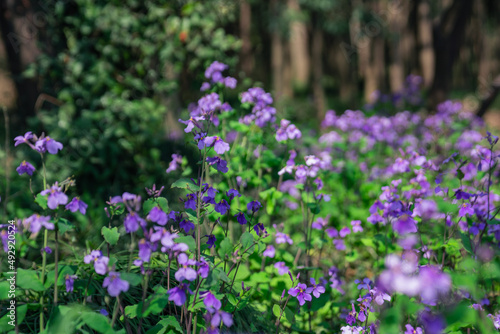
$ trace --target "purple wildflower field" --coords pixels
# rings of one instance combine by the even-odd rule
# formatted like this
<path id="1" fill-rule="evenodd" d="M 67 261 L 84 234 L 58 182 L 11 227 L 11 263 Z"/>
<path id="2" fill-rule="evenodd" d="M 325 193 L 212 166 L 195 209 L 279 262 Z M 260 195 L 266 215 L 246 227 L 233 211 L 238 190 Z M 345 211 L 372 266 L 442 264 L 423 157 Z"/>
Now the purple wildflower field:
<path id="1" fill-rule="evenodd" d="M 216 61 L 205 70 L 200 99 L 189 108 L 189 115 L 179 120 L 184 129 L 185 149 L 172 155 L 165 173 L 178 180 L 170 184 L 144 185 L 144 192 L 111 194 L 105 205 L 106 224 L 92 233 L 100 235 L 100 244 L 78 240 L 79 217 L 97 211 L 75 191 L 78 178 L 58 179 L 47 173 L 55 159 L 64 158 L 67 139 L 28 131 L 9 138 L 26 159 L 19 163 L 15 182 L 23 182 L 23 190 L 33 198 L 32 213 L 1 224 L 2 262 L 0 331 L 20 333 L 301 333 L 383 334 L 494 333 L 500 329 L 500 202 L 498 137 L 487 131 L 481 119 L 466 111 L 459 102 L 447 101 L 439 105 L 435 113 L 403 111 L 384 116 L 374 111 L 389 98 L 395 104 L 420 105 L 419 76 L 408 77 L 404 90 L 397 96 L 382 97 L 364 110 L 328 111 L 319 129 L 310 130 L 281 117 L 271 94 L 256 86 L 243 91 L 237 101 L 225 101 L 224 96 L 239 85 L 228 66 Z M 12 328 L 8 301 L 10 272 L 15 272 L 16 319 Z M 16 261 L 20 256 L 31 261 Z"/>

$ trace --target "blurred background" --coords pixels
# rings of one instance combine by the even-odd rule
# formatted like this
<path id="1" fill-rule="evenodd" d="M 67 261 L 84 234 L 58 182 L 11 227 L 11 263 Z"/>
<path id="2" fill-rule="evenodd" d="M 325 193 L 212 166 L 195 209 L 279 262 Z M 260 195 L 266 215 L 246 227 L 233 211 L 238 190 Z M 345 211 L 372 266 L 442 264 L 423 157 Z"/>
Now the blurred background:
<path id="1" fill-rule="evenodd" d="M 2 139 L 0 157 L 4 162 L 0 168 L 4 212 L 17 212 L 12 200 L 8 205 L 5 196 L 15 199 L 21 197 L 23 186 L 9 181 L 16 166 L 34 152 L 14 150 L 12 138 L 29 130 L 39 133 L 44 131 L 65 145 L 64 154 L 48 162 L 53 179 L 76 175 L 79 190 L 87 201 L 97 203 L 124 191 L 139 192 L 154 183 L 169 184 L 165 172 L 173 152 L 189 156 L 177 121 L 189 105 L 200 97 L 204 70 L 214 59 L 230 65 L 229 74 L 239 80 L 239 90 L 227 93 L 226 99 L 236 99 L 242 90 L 256 84 L 273 93 L 280 117 L 287 117 L 305 128 L 316 129 L 326 110 L 368 109 L 376 104 L 387 104 L 386 108 L 376 108 L 377 112 L 390 113 L 403 108 L 433 112 L 437 104 L 448 98 L 460 99 L 466 108 L 485 117 L 488 123 L 495 124 L 499 105 L 494 99 L 500 88 L 500 42 L 499 35 L 500 1 L 494 0 L 224 0 L 1 0 L 0 8 L 0 105 L 4 106 L 0 132 Z"/>

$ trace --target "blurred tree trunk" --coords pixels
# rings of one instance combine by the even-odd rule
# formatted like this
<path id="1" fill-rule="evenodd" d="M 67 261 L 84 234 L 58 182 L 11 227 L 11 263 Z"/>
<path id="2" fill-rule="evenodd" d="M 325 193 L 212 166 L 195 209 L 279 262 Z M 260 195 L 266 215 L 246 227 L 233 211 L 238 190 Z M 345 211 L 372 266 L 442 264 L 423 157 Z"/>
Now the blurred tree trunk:
<path id="1" fill-rule="evenodd" d="M 276 25 L 271 32 L 271 58 L 272 80 L 272 88 L 277 98 L 280 98 L 283 94 L 283 57 L 284 59 L 283 44 L 281 34 L 278 27 Z M 278 0 L 271 0 L 270 2 L 271 12 L 273 16 L 278 15 Z"/>
<path id="2" fill-rule="evenodd" d="M 364 98 L 368 103 L 373 102 L 374 97 L 373 93 L 381 89 L 382 89 L 382 83 L 385 73 L 385 41 L 381 36 L 377 36 L 370 39 L 367 38 L 367 46 L 359 49 L 360 58 L 363 58 L 364 65 Z"/>
<path id="3" fill-rule="evenodd" d="M 323 74 L 323 61 L 322 57 L 323 53 L 323 32 L 316 18 L 313 21 L 314 28 L 313 29 L 312 52 L 313 87 L 314 102 L 317 112 L 317 116 L 318 120 L 323 120 L 325 113 L 325 96 L 323 88 L 322 80 Z"/>
<path id="4" fill-rule="evenodd" d="M 430 6 L 428 0 L 420 0 L 417 9 L 418 13 L 418 24 L 418 30 L 419 62 L 424 85 L 427 89 L 431 86 L 434 75 L 434 53 L 432 35 L 432 21 L 430 15 Z"/>
<path id="5" fill-rule="evenodd" d="M 292 80 L 293 86 L 300 90 L 304 89 L 308 86 L 310 75 L 310 59 L 308 51 L 309 49 L 307 25 L 302 21 L 301 14 L 301 9 L 298 0 L 288 0 L 288 8 L 293 14 L 294 18 L 290 24 L 290 38 L 289 42 L 290 48 L 290 56 L 292 75 Z"/>
<path id="6" fill-rule="evenodd" d="M 439 20 L 433 27 L 433 45 L 435 58 L 434 71 L 434 78 L 429 98 L 430 108 L 434 109 L 438 104 L 446 99 L 450 90 L 453 76 L 453 66 L 459 55 L 463 42 L 467 24 L 472 14 L 472 7 L 473 1 L 469 0 L 454 0 L 451 5 L 447 7 Z"/>
<path id="7" fill-rule="evenodd" d="M 240 18 L 239 22 L 240 32 L 240 38 L 242 43 L 240 57 L 241 68 L 244 73 L 249 77 L 252 73 L 254 64 L 253 60 L 251 40 L 251 7 L 247 0 L 242 0 L 240 3 Z"/>
<path id="8" fill-rule="evenodd" d="M 328 60 L 327 65 L 329 65 L 337 78 L 338 76 L 339 86 L 339 93 L 341 101 L 348 103 L 357 93 L 357 87 L 356 83 L 357 79 L 356 63 L 354 61 L 354 57 L 345 52 L 344 48 L 342 47 L 348 45 L 349 40 L 349 36 L 345 36 L 341 39 L 333 39 L 329 40 L 327 45 L 328 53 Z"/>
<path id="9" fill-rule="evenodd" d="M 290 97 L 293 95 L 292 82 L 291 84 L 292 72 L 290 63 L 289 44 L 284 41 L 278 21 L 281 14 L 280 7 L 280 0 L 270 0 L 271 14 L 278 19 L 274 21 L 275 25 L 271 32 L 271 59 L 272 81 L 273 90 L 278 100 L 284 97 Z"/>
<path id="10" fill-rule="evenodd" d="M 7 56 L 10 72 L 12 75 L 16 86 L 17 94 L 17 113 L 12 114 L 12 123 L 14 128 L 20 127 L 24 129 L 28 117 L 34 114 L 34 105 L 39 94 L 38 85 L 38 79 L 33 79 L 23 78 L 22 74 L 29 64 L 33 63 L 40 53 L 36 44 L 39 31 L 43 26 L 39 20 L 35 20 L 35 12 L 34 5 L 31 1 L 3 0 L 0 3 L 0 27 L 2 38 Z"/>
<path id="11" fill-rule="evenodd" d="M 388 16 L 389 24 L 392 34 L 389 45 L 391 61 L 389 67 L 389 81 L 391 92 L 395 93 L 402 90 L 404 83 L 404 65 L 402 55 L 402 39 L 404 32 L 404 24 L 408 22 L 409 16 L 409 3 L 404 5 L 401 5 L 398 11 L 392 13 Z"/>

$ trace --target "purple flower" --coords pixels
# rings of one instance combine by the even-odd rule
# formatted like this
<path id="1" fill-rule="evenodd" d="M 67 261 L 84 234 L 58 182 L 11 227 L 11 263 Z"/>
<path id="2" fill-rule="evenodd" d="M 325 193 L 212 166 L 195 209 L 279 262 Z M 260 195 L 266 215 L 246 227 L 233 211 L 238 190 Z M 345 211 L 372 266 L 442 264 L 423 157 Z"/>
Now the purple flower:
<path id="1" fill-rule="evenodd" d="M 76 275 L 72 275 L 66 274 L 65 278 L 66 292 L 73 292 L 74 288 L 74 281 L 77 277 Z"/>
<path id="2" fill-rule="evenodd" d="M 185 210 L 186 209 L 191 209 L 196 211 L 196 202 L 195 195 L 193 194 L 187 194 L 186 197 L 187 198 L 184 203 Z"/>
<path id="3" fill-rule="evenodd" d="M 173 171 L 177 170 L 182 163 L 182 156 L 177 154 L 172 154 L 172 160 L 169 164 L 169 166 L 166 171 L 166 173 L 169 173 Z"/>
<path id="4" fill-rule="evenodd" d="M 351 231 L 349 227 L 346 226 L 342 228 L 339 233 L 340 237 L 343 238 L 351 233 Z"/>
<path id="5" fill-rule="evenodd" d="M 287 234 L 280 232 L 277 231 L 276 233 L 275 240 L 277 244 L 287 243 L 291 245 L 292 243 L 293 245 L 293 241 Z"/>
<path id="6" fill-rule="evenodd" d="M 210 79 L 215 82 L 220 82 L 222 76 L 220 72 L 222 72 L 228 68 L 228 65 L 222 63 L 217 61 L 214 61 L 205 71 L 205 78 Z"/>
<path id="7" fill-rule="evenodd" d="M 355 308 L 354 309 L 354 304 L 352 304 L 352 311 L 349 312 L 346 318 L 346 322 L 350 325 L 356 323 L 356 318 L 357 314 Z"/>
<path id="8" fill-rule="evenodd" d="M 333 228 L 329 228 L 324 231 L 327 233 L 328 237 L 333 238 L 335 238 L 339 236 L 339 233 L 337 229 Z"/>
<path id="9" fill-rule="evenodd" d="M 224 85 L 229 88 L 233 89 L 235 88 L 237 84 L 237 80 L 235 78 L 231 77 L 226 77 L 224 80 Z"/>
<path id="10" fill-rule="evenodd" d="M 105 316 L 108 316 L 109 314 L 106 309 L 102 308 L 104 309 L 101 309 L 100 308 L 99 313 Z"/>
<path id="11" fill-rule="evenodd" d="M 94 260 L 94 268 L 96 273 L 101 275 L 105 275 L 108 270 L 108 268 L 109 258 L 105 256 L 102 256 Z"/>
<path id="12" fill-rule="evenodd" d="M 247 204 L 247 209 L 253 213 L 254 213 L 258 212 L 261 207 L 262 207 L 261 203 L 257 201 L 253 201 Z"/>
<path id="13" fill-rule="evenodd" d="M 25 143 L 29 145 L 33 148 L 33 147 L 29 141 L 29 140 L 33 138 L 33 135 L 31 131 L 27 132 L 26 132 L 24 136 L 18 136 L 14 138 L 15 143 L 14 145 L 15 147 L 23 143 Z"/>
<path id="14" fill-rule="evenodd" d="M 30 232 L 32 233 L 36 233 L 40 231 L 41 227 L 44 227 L 49 230 L 53 230 L 54 229 L 54 225 L 53 223 L 49 223 L 50 217 L 48 216 L 41 216 L 37 214 L 33 214 L 33 215 L 27 218 L 25 222 L 29 227 Z"/>
<path id="15" fill-rule="evenodd" d="M 311 277 L 310 280 L 311 286 L 312 284 L 311 290 L 312 288 L 312 294 L 317 298 L 319 298 L 321 294 L 323 294 L 325 291 L 325 287 L 321 285 L 317 285 L 315 279 Z"/>
<path id="16" fill-rule="evenodd" d="M 397 218 L 392 224 L 393 225 L 393 229 L 400 234 L 414 233 L 418 231 L 417 230 L 416 222 L 410 215 L 405 213 Z"/>
<path id="17" fill-rule="evenodd" d="M 200 126 L 199 121 L 206 119 L 202 116 L 197 116 L 195 117 L 191 117 L 186 121 L 184 121 L 180 119 L 178 121 L 186 125 L 187 125 L 185 129 L 184 130 L 185 133 L 190 133 L 196 125 L 200 130 L 201 128 L 201 124 Z"/>
<path id="18" fill-rule="evenodd" d="M 345 327 L 341 327 L 342 333 L 340 334 L 363 334 L 364 328 L 360 326 L 353 326 L 355 327 L 347 326 L 343 326 Z M 372 333 L 371 330 L 370 333 Z M 373 333 L 375 333 L 374 331 Z"/>
<path id="19" fill-rule="evenodd" d="M 203 278 L 207 278 L 209 274 L 210 270 L 210 268 L 209 263 L 204 259 L 206 258 L 201 257 L 200 262 L 196 263 L 199 267 L 197 273 L 198 274 Z"/>
<path id="20" fill-rule="evenodd" d="M 136 232 L 139 228 L 140 225 L 145 225 L 146 222 L 136 213 L 134 212 L 130 212 L 126 217 L 124 221 L 124 223 L 125 229 L 127 233 L 131 233 Z"/>
<path id="21" fill-rule="evenodd" d="M 168 301 L 172 301 L 176 304 L 174 305 L 180 306 L 184 305 L 184 304 L 186 300 L 186 292 L 192 293 L 187 284 L 182 283 L 178 286 L 174 288 L 173 288 L 168 291 L 169 296 Z"/>
<path id="22" fill-rule="evenodd" d="M 216 137 L 214 148 L 215 152 L 220 155 L 224 154 L 227 150 L 228 152 L 230 148 L 229 144 L 225 143 L 223 140 L 218 137 Z"/>
<path id="23" fill-rule="evenodd" d="M 275 256 L 275 250 L 274 246 L 270 245 L 268 245 L 263 253 L 263 256 L 266 257 L 274 258 Z"/>
<path id="24" fill-rule="evenodd" d="M 29 163 L 30 162 L 23 161 L 16 169 L 19 175 L 26 173 L 31 176 L 35 170 L 34 166 Z"/>
<path id="25" fill-rule="evenodd" d="M 278 271 L 279 275 L 283 275 L 289 272 L 289 268 L 286 266 L 284 262 L 276 262 L 274 265 L 275 268 L 279 270 Z"/>
<path id="26" fill-rule="evenodd" d="M 352 222 L 351 220 L 352 229 L 354 233 L 361 232 L 363 232 L 363 228 L 361 226 L 361 221 L 359 220 L 353 220 Z"/>
<path id="27" fill-rule="evenodd" d="M 51 154 L 57 154 L 57 152 L 63 148 L 63 145 L 55 140 L 48 136 L 47 137 L 40 139 L 35 143 L 35 147 L 37 151 L 43 153 L 47 151 Z"/>
<path id="28" fill-rule="evenodd" d="M 201 113 L 208 116 L 209 117 L 214 114 L 212 113 L 217 110 L 221 107 L 221 103 L 220 98 L 218 94 L 214 92 L 211 93 L 206 95 L 199 99 L 198 101 L 199 113 L 201 110 Z M 191 115 L 194 115 L 192 111 Z"/>
<path id="29" fill-rule="evenodd" d="M 92 262 L 93 262 L 102 256 L 102 252 L 99 250 L 92 250 L 91 253 L 85 256 L 84 257 L 84 263 L 89 264 Z"/>
<path id="30" fill-rule="evenodd" d="M 405 330 L 404 334 L 423 334 L 422 328 L 418 327 L 415 328 L 409 324 L 406 324 L 406 332 Z"/>
<path id="31" fill-rule="evenodd" d="M 496 329 L 500 329 L 500 312 L 498 312 L 494 315 L 492 314 L 488 314 L 488 317 L 492 320 L 493 324 Z"/>
<path id="32" fill-rule="evenodd" d="M 200 292 L 200 296 L 203 300 L 203 302 L 206 307 L 209 311 L 213 312 L 220 309 L 221 307 L 221 303 L 210 291 Z"/>
<path id="33" fill-rule="evenodd" d="M 276 135 L 276 139 L 278 142 L 285 141 L 288 139 L 297 139 L 301 137 L 301 131 L 297 129 L 295 125 L 291 124 L 291 122 L 285 119 L 282 119 L 280 125 L 280 126 L 277 130 Z"/>
<path id="34" fill-rule="evenodd" d="M 215 152 L 220 155 L 224 154 L 224 153 L 230 149 L 229 144 L 225 143 L 220 137 L 216 136 L 211 136 L 207 137 L 203 138 L 205 139 L 199 141 L 198 146 L 200 150 L 204 148 L 205 147 L 214 147 Z"/>
<path id="35" fill-rule="evenodd" d="M 263 223 L 258 223 L 254 225 L 253 228 L 256 234 L 259 236 L 262 234 L 266 235 L 268 234 L 266 229 L 265 228 Z"/>
<path id="36" fill-rule="evenodd" d="M 226 214 L 226 213 L 230 208 L 230 207 L 226 200 L 223 199 L 218 203 L 215 205 L 215 211 L 221 214 L 222 215 Z"/>
<path id="37" fill-rule="evenodd" d="M 193 281 L 197 278 L 197 272 L 193 268 L 189 267 L 195 265 L 196 261 L 192 259 L 189 259 L 187 255 L 184 253 L 180 253 L 177 258 L 179 266 L 179 268 L 175 274 L 175 277 L 179 282 L 184 280 Z"/>
<path id="38" fill-rule="evenodd" d="M 313 289 L 312 288 L 308 288 L 305 284 L 301 283 L 300 282 L 297 286 L 288 290 L 288 293 L 293 296 L 297 298 L 301 306 L 304 305 L 305 301 L 311 301 L 312 299 L 311 295 L 309 294 L 311 293 Z"/>
<path id="39" fill-rule="evenodd" d="M 327 225 L 328 222 L 327 219 L 320 217 L 319 217 L 311 224 L 311 228 L 320 230 Z"/>
<path id="40" fill-rule="evenodd" d="M 372 295 L 374 300 L 378 305 L 382 305 L 384 302 L 384 300 L 389 301 L 391 301 L 391 296 L 386 293 L 383 292 L 379 289 L 375 287 L 375 288 L 370 290 L 370 292 Z"/>
<path id="41" fill-rule="evenodd" d="M 80 213 L 85 215 L 88 205 L 84 202 L 78 197 L 74 197 L 71 202 L 66 205 L 65 207 L 66 209 L 71 211 L 72 212 L 80 211 Z"/>
<path id="42" fill-rule="evenodd" d="M 339 239 L 333 239 L 333 241 L 332 241 L 334 245 L 337 250 L 345 250 L 346 248 L 344 241 L 345 240 Z"/>
<path id="43" fill-rule="evenodd" d="M 216 330 L 218 334 L 218 329 L 220 326 L 221 322 L 228 327 L 231 327 L 233 323 L 232 315 L 229 313 L 219 310 L 218 310 L 209 316 L 211 316 L 210 322 L 211 326 L 209 334 L 215 333 Z"/>
<path id="44" fill-rule="evenodd" d="M 149 213 L 146 218 L 151 221 L 157 223 L 157 224 L 162 226 L 166 225 L 167 221 L 168 220 L 167 215 L 161 208 L 157 207 L 153 207 Z"/>
<path id="45" fill-rule="evenodd" d="M 65 205 L 68 201 L 68 197 L 61 191 L 61 187 L 59 187 L 57 181 L 51 188 L 44 190 L 40 193 L 43 197 L 44 196 L 48 194 L 47 206 L 51 209 L 55 209 L 60 205 Z"/>
<path id="46" fill-rule="evenodd" d="M 240 212 L 235 215 L 236 219 L 237 217 L 237 222 L 242 225 L 246 224 L 247 222 L 246 218 L 243 212 Z"/>
<path id="47" fill-rule="evenodd" d="M 103 283 L 103 287 L 108 288 L 108 292 L 110 296 L 115 297 L 119 296 L 120 293 L 128 291 L 129 287 L 129 282 L 120 278 L 120 274 L 117 272 L 110 272 L 108 276 L 104 279 Z"/>
<path id="48" fill-rule="evenodd" d="M 226 194 L 229 198 L 229 201 L 231 201 L 236 197 L 241 197 L 241 195 L 238 191 L 234 189 L 231 189 L 227 191 Z"/>
<path id="49" fill-rule="evenodd" d="M 139 250 L 138 255 L 143 262 L 149 262 L 152 251 L 152 249 L 151 245 L 146 239 L 142 238 L 139 242 L 138 244 L 138 248 Z"/>
<path id="50" fill-rule="evenodd" d="M 207 82 L 203 82 L 201 86 L 200 91 L 202 91 L 202 92 L 207 90 L 210 89 L 210 84 Z"/>
<path id="51" fill-rule="evenodd" d="M 207 244 L 209 249 L 213 247 L 214 247 L 216 241 L 216 237 L 213 234 L 209 235 L 205 235 L 209 237 L 208 238 Z"/>
<path id="52" fill-rule="evenodd" d="M 219 157 L 209 157 L 206 159 L 209 164 L 209 165 L 214 166 L 215 169 L 223 173 L 227 173 L 229 169 L 228 169 L 227 165 L 227 161 L 222 159 Z"/>
<path id="53" fill-rule="evenodd" d="M 183 229 L 186 232 L 184 233 L 188 233 L 196 227 L 194 225 L 191 221 L 184 219 L 179 223 L 179 227 Z"/>
<path id="54" fill-rule="evenodd" d="M 464 203 L 460 206 L 459 213 L 459 217 L 463 217 L 466 215 L 472 216 L 475 213 L 474 210 L 469 203 Z"/>

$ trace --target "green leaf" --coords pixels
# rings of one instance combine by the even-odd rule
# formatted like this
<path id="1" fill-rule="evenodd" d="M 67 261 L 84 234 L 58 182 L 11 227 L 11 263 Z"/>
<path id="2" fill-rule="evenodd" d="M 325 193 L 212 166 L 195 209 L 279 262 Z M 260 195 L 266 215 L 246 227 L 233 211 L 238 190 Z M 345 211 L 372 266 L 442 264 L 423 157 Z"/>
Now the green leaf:
<path id="1" fill-rule="evenodd" d="M 166 198 L 162 197 L 157 197 L 156 200 L 159 206 L 164 212 L 168 213 L 169 209 L 169 207 L 168 200 Z"/>
<path id="2" fill-rule="evenodd" d="M 26 270 L 18 268 L 17 270 L 17 274 L 16 283 L 17 287 L 23 289 L 37 291 L 44 291 L 45 289 L 34 270 Z"/>
<path id="3" fill-rule="evenodd" d="M 120 234 L 118 231 L 117 227 L 109 228 L 104 226 L 101 230 L 101 233 L 104 238 L 108 244 L 109 243 L 112 246 L 116 244 L 118 242 L 120 235 Z"/>
<path id="4" fill-rule="evenodd" d="M 99 313 L 90 312 L 86 312 L 82 317 L 82 318 L 87 326 L 88 326 L 92 329 L 101 333 L 105 333 L 110 330 L 112 329 L 108 318 L 105 316 Z"/>
<path id="5" fill-rule="evenodd" d="M 464 233 L 461 233 L 461 239 L 464 247 L 468 252 L 472 254 L 473 253 L 471 243 L 469 236 Z"/>
<path id="6" fill-rule="evenodd" d="M 173 316 L 169 316 L 165 318 L 164 318 L 158 322 L 156 326 L 150 329 L 147 333 L 148 334 L 162 334 L 167 333 L 167 330 L 169 330 L 168 333 L 184 333 L 180 324 L 178 320 Z"/>
<path id="7" fill-rule="evenodd" d="M 281 309 L 279 305 L 278 304 L 274 304 L 273 307 L 273 314 L 278 318 L 279 318 L 281 313 Z"/>
<path id="8" fill-rule="evenodd" d="M 139 285 L 142 281 L 142 276 L 134 273 L 120 273 L 120 278 L 125 280 L 131 284 L 129 285 L 135 286 Z"/>
<path id="9" fill-rule="evenodd" d="M 307 203 L 307 205 L 311 211 L 311 213 L 315 214 L 319 214 L 321 210 L 320 209 L 319 205 L 313 202 L 309 202 L 311 203 Z"/>
<path id="10" fill-rule="evenodd" d="M 285 314 L 286 319 L 291 323 L 295 323 L 295 315 L 287 306 L 285 309 L 284 315 Z"/>
<path id="11" fill-rule="evenodd" d="M 162 312 L 165 308 L 169 302 L 168 298 L 168 294 L 166 293 L 166 289 L 162 289 L 164 290 L 147 299 L 146 303 L 147 307 L 147 309 L 143 311 L 142 316 L 142 317 L 146 317 L 150 314 L 158 314 Z"/>
<path id="12" fill-rule="evenodd" d="M 191 179 L 185 178 L 181 178 L 173 183 L 171 186 L 171 188 L 176 188 L 187 189 L 193 191 L 197 191 L 201 188 L 195 184 Z"/>
<path id="13" fill-rule="evenodd" d="M 40 194 L 38 194 L 35 199 L 35 203 L 36 203 L 45 210 L 46 209 L 48 208 L 47 203 L 48 197 L 47 195 L 43 196 Z"/>
<path id="14" fill-rule="evenodd" d="M 75 225 L 67 220 L 68 219 L 63 218 L 59 218 L 57 225 L 59 231 L 61 235 L 70 230 L 74 229 Z"/>
<path id="15" fill-rule="evenodd" d="M 249 232 L 244 232 L 240 238 L 240 241 L 242 245 L 242 249 L 245 250 L 246 250 L 253 245 L 254 241 L 254 236 Z"/>
<path id="16" fill-rule="evenodd" d="M 234 306 L 236 306 L 238 303 L 238 301 L 235 296 L 231 294 L 227 294 L 227 298 L 229 302 L 230 303 Z"/>
<path id="17" fill-rule="evenodd" d="M 225 238 L 220 244 L 219 246 L 218 253 L 221 259 L 225 259 L 227 254 L 228 257 L 229 256 L 231 255 L 233 248 L 232 242 L 231 242 L 230 238 Z"/>
<path id="18" fill-rule="evenodd" d="M 143 210 L 145 215 L 149 214 L 150 211 L 156 206 L 157 206 L 155 200 L 152 198 L 151 198 L 147 200 L 143 203 Z"/>
<path id="19" fill-rule="evenodd" d="M 189 250 L 193 252 L 196 248 L 196 244 L 195 239 L 191 236 L 183 236 L 175 239 L 175 242 L 178 243 L 184 243 L 189 246 Z"/>
<path id="20" fill-rule="evenodd" d="M 125 316 L 129 318 L 136 318 L 138 314 L 138 304 L 134 304 L 136 305 L 130 305 L 125 307 Z"/>

